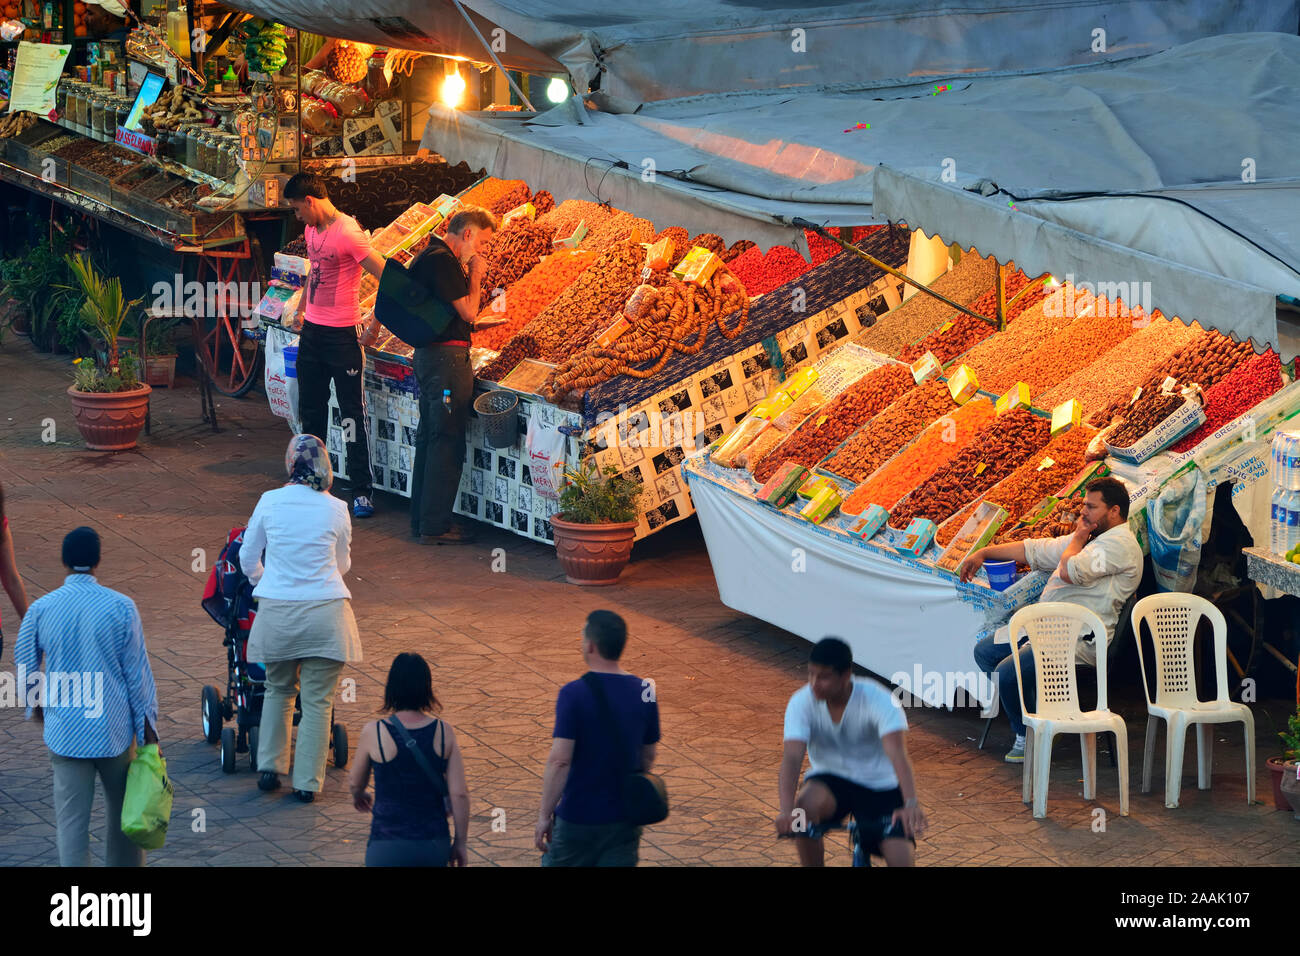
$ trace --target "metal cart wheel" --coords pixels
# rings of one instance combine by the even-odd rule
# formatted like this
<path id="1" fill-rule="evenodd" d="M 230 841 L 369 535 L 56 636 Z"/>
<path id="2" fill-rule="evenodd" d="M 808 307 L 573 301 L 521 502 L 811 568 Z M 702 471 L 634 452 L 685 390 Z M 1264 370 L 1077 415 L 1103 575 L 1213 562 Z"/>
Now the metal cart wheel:
<path id="1" fill-rule="evenodd" d="M 201 710 L 203 735 L 207 743 L 214 744 L 221 739 L 223 721 L 220 691 L 214 686 L 208 685 L 203 688 Z"/>

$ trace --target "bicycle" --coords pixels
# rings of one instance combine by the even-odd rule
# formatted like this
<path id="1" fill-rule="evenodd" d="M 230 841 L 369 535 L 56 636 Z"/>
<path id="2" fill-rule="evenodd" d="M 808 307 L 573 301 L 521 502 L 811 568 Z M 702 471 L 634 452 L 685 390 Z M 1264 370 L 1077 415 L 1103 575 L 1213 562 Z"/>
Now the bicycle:
<path id="1" fill-rule="evenodd" d="M 805 831 L 780 834 L 780 839 L 795 839 L 800 838 L 815 839 L 824 837 L 827 833 L 843 830 L 848 831 L 852 853 L 852 867 L 871 867 L 870 854 L 865 852 L 861 844 L 860 833 L 856 819 L 846 824 L 841 823 L 825 824 L 810 824 Z"/>

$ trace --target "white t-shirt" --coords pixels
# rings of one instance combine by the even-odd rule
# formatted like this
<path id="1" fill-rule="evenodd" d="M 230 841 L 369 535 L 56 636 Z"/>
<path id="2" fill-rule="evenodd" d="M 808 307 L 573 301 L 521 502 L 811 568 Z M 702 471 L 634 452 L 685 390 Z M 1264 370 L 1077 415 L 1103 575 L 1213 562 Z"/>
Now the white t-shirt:
<path id="1" fill-rule="evenodd" d="M 1113 638 L 1120 613 L 1125 603 L 1140 585 L 1143 569 L 1143 551 L 1126 522 L 1111 528 L 1091 541 L 1067 563 L 1072 584 L 1064 581 L 1057 572 L 1060 560 L 1071 540 L 1072 534 L 1050 539 L 1025 540 L 1026 562 L 1035 570 L 1052 572 L 1038 602 L 1064 602 L 1079 605 L 1095 612 Z M 1096 653 L 1093 639 L 1079 641 L 1077 659 L 1095 665 Z"/>
<path id="2" fill-rule="evenodd" d="M 838 725 L 832 721 L 827 703 L 814 697 L 810 686 L 806 684 L 792 695 L 785 714 L 784 739 L 806 741 L 810 765 L 808 776 L 823 773 L 843 778 L 873 790 L 891 790 L 899 785 L 893 766 L 881 743 L 881 736 L 908 728 L 903 709 L 885 686 L 873 680 L 853 678 L 851 695 Z"/>

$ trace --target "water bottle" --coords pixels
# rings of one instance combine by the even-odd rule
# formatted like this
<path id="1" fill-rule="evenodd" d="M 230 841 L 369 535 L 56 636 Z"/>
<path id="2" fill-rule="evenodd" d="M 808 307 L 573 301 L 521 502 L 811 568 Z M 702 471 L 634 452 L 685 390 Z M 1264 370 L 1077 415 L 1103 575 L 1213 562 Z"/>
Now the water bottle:
<path id="1" fill-rule="evenodd" d="M 1295 547 L 1300 546 L 1300 492 L 1289 492 L 1286 516 L 1286 526 L 1285 543 L 1281 553 L 1283 554 Z"/>
<path id="2" fill-rule="evenodd" d="M 443 389 L 442 403 L 445 410 L 450 414 L 451 408 L 451 391 L 448 389 Z"/>
<path id="3" fill-rule="evenodd" d="M 1280 487 L 1283 483 L 1282 472 L 1284 441 L 1284 436 L 1283 432 L 1276 432 L 1273 438 L 1270 449 L 1271 453 L 1270 458 L 1269 479 L 1274 488 Z"/>
<path id="4" fill-rule="evenodd" d="M 1282 471 L 1284 486 L 1293 491 L 1300 491 L 1300 432 L 1286 432 L 1284 436 L 1284 448 L 1285 460 L 1283 464 Z"/>
<path id="5" fill-rule="evenodd" d="M 1279 485 L 1275 485 L 1271 501 L 1270 524 L 1270 549 L 1274 554 L 1283 555 L 1288 548 L 1284 543 L 1287 535 L 1287 527 L 1289 494 Z"/>

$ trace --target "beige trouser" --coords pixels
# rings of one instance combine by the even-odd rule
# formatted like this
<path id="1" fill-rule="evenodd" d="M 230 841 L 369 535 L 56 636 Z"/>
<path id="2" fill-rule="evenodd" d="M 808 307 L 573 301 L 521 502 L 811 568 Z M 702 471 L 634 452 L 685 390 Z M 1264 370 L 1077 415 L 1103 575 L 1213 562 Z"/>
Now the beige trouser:
<path id="1" fill-rule="evenodd" d="M 91 865 L 89 830 L 97 773 L 103 784 L 105 798 L 106 864 L 113 867 L 138 867 L 144 865 L 145 853 L 121 831 L 121 819 L 129 765 L 136 754 L 134 744 L 115 757 L 93 758 L 69 758 L 50 753 L 52 770 L 57 844 L 60 867 L 86 867 Z"/>
<path id="2" fill-rule="evenodd" d="M 293 789 L 317 793 L 323 789 L 328 750 L 330 745 L 332 704 L 344 662 L 317 657 L 297 660 L 265 663 L 266 680 L 259 734 L 258 771 L 286 774 L 290 767 L 290 741 L 295 696 L 301 695 L 302 715 L 298 730 L 296 756 L 293 762 Z"/>

